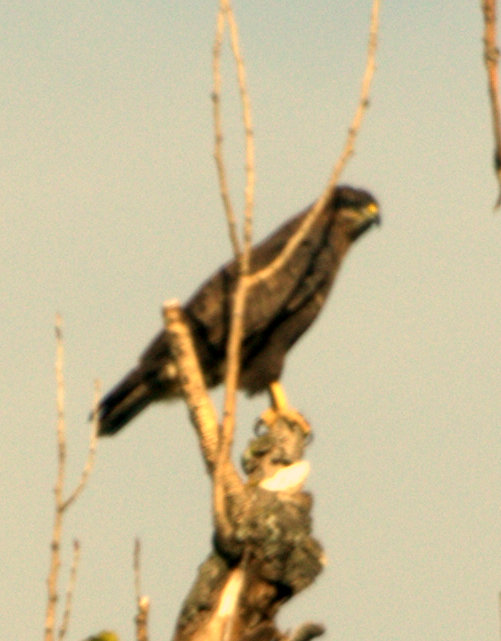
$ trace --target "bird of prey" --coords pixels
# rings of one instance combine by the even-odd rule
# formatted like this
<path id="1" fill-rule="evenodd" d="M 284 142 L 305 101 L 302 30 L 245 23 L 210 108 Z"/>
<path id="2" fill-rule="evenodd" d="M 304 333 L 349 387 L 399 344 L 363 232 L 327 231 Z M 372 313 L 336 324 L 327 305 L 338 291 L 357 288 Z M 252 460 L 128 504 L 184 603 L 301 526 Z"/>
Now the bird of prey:
<path id="1" fill-rule="evenodd" d="M 347 186 L 338 186 L 303 240 L 282 266 L 263 279 L 257 279 L 247 295 L 241 346 L 239 387 L 251 395 L 266 390 L 271 393 L 272 403 L 277 411 L 285 410 L 286 402 L 279 380 L 287 351 L 309 327 L 323 307 L 343 258 L 353 242 L 375 223 L 379 223 L 379 207 L 375 198 L 367 191 Z M 153 401 L 175 398 L 182 395 L 166 332 L 161 330 L 141 355 L 138 363 L 102 400 L 98 408 L 99 435 L 113 435 Z M 183 307 L 207 386 L 214 387 L 224 381 L 226 349 L 232 310 L 232 298 L 238 274 L 238 263 L 233 259 L 205 281 Z M 264 268 L 278 256 L 310 210 L 310 206 L 286 222 L 267 238 L 252 248 L 250 264 L 250 275 Z"/>

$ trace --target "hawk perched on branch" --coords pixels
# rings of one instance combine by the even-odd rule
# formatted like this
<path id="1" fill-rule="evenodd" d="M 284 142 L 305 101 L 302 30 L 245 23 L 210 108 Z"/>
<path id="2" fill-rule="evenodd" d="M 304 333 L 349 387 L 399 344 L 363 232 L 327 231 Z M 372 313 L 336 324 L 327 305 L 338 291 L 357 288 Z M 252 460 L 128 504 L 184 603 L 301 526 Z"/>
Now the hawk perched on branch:
<path id="1" fill-rule="evenodd" d="M 269 389 L 276 406 L 282 406 L 285 398 L 278 383 L 287 351 L 309 327 L 322 309 L 342 260 L 353 242 L 379 219 L 379 204 L 369 192 L 340 185 L 303 240 L 283 265 L 262 279 L 258 279 L 248 292 L 241 348 L 241 363 L 239 387 L 252 394 Z M 151 402 L 181 396 L 176 371 L 165 332 L 161 331 L 142 354 L 137 365 L 103 399 L 98 409 L 99 435 L 113 435 Z M 207 280 L 183 307 L 192 335 L 207 386 L 214 387 L 224 381 L 226 348 L 232 309 L 232 296 L 238 272 L 237 262 L 233 260 L 224 266 Z M 277 257 L 300 226 L 311 206 L 288 221 L 266 239 L 252 249 L 250 275 L 266 267 Z"/>

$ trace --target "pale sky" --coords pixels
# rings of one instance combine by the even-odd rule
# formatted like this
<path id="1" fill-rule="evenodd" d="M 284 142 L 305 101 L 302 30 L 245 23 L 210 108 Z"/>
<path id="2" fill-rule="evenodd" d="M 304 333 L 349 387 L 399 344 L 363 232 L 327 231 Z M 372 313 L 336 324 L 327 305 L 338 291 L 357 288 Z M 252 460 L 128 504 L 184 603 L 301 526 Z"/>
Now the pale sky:
<path id="1" fill-rule="evenodd" d="M 344 641 L 475 641 L 498 638 L 497 594 L 501 589 L 501 215 L 491 212 L 497 193 L 492 167 L 493 144 L 481 47 L 482 25 L 479 3 L 386 1 L 383 6 L 378 64 L 368 116 L 343 181 L 372 190 L 383 205 L 383 226 L 362 237 L 348 257 L 321 318 L 289 355 L 284 378 L 290 401 L 310 419 L 316 437 L 307 454 L 313 468 L 307 487 L 315 495 L 314 534 L 325 546 L 329 564 L 315 584 L 281 610 L 280 625 L 286 630 L 309 618 L 327 625 L 326 639 Z M 54 315 L 65 316 L 69 483 L 76 482 L 85 456 L 93 379 L 100 378 L 106 391 L 130 368 L 160 325 L 160 304 L 169 297 L 188 298 L 201 281 L 230 256 L 212 155 L 211 58 L 216 2 L 24 2 L 13 0 L 0 8 L 0 54 L 3 66 L 0 84 L 0 239 L 2 302 L 1 417 L 5 436 L 0 468 L 2 491 L 0 639 L 42 638 L 55 465 Z M 81 540 L 82 556 L 69 639 L 78 641 L 103 628 L 115 629 L 123 640 L 133 638 L 134 599 L 132 565 L 133 538 L 140 536 L 143 547 L 143 589 L 151 597 L 151 640 L 169 638 L 181 603 L 210 547 L 209 482 L 182 402 L 148 409 L 118 436 L 100 443 L 94 475 L 66 521 L 63 578 L 67 575 L 71 539 Z M 235 1 L 252 100 L 257 150 L 255 237 L 259 239 L 319 195 L 342 145 L 357 98 L 364 64 L 370 2 Z M 227 155 L 236 203 L 242 203 L 241 111 L 234 99 L 234 72 L 229 57 L 225 68 Z M 235 457 L 237 461 L 267 400 L 241 397 Z"/>

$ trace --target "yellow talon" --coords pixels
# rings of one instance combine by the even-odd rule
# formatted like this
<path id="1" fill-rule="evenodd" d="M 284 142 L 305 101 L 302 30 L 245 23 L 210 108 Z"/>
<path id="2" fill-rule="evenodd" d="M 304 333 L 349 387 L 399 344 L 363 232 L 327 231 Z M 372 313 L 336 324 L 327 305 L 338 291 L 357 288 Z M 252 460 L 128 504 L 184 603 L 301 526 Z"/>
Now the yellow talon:
<path id="1" fill-rule="evenodd" d="M 275 381 L 270 384 L 268 388 L 270 395 L 271 403 L 271 407 L 264 411 L 260 417 L 260 422 L 270 428 L 281 418 L 291 425 L 297 424 L 302 429 L 305 434 L 311 434 L 311 428 L 308 422 L 303 415 L 293 408 L 289 406 L 285 392 L 283 387 L 279 381 Z"/>

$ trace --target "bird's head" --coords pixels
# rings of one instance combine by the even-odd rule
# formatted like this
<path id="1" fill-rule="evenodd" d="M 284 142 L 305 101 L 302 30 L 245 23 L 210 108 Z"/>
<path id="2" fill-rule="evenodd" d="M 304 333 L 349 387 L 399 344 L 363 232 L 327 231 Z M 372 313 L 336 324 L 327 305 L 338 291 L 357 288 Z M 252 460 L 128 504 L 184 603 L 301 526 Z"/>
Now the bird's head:
<path id="1" fill-rule="evenodd" d="M 343 227 L 347 236 L 352 241 L 356 240 L 361 234 L 374 224 L 380 224 L 381 221 L 379 204 L 372 194 L 364 190 L 358 189 L 348 186 L 338 186 L 335 191 L 332 203 L 333 207 L 336 212 L 336 224 Z"/>

